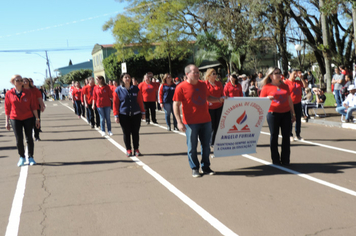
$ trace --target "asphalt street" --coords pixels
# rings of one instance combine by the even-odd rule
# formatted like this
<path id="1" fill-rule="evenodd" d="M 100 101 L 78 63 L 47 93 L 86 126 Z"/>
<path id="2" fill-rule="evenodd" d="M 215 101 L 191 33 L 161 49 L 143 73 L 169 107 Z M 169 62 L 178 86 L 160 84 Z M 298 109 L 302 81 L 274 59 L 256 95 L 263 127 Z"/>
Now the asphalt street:
<path id="1" fill-rule="evenodd" d="M 47 235 L 51 236 L 94 235 L 221 235 L 262 236 L 317 235 L 356 235 L 356 136 L 354 130 L 324 126 L 313 123 L 302 123 L 302 136 L 305 140 L 291 143 L 291 165 L 287 167 L 271 165 L 269 145 L 269 131 L 266 122 L 263 127 L 255 154 L 211 159 L 211 168 L 217 172 L 215 176 L 192 177 L 186 153 L 186 141 L 183 132 L 167 132 L 163 112 L 157 112 L 158 125 L 142 123 L 140 134 L 140 150 L 143 156 L 136 158 L 126 158 L 121 128 L 111 117 L 114 136 L 101 137 L 97 129 L 91 129 L 84 119 L 78 119 L 72 110 L 71 101 L 46 102 L 47 109 L 42 114 L 42 126 L 41 141 L 35 143 L 35 166 L 16 167 L 18 156 L 13 131 L 7 131 L 4 127 L 4 106 L 0 105 L 0 235 Z"/>

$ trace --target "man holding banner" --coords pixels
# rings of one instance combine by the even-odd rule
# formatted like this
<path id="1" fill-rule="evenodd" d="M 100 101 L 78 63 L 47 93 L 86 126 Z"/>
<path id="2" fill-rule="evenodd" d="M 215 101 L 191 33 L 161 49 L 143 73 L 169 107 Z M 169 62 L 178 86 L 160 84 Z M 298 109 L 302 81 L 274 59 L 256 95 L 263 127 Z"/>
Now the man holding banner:
<path id="1" fill-rule="evenodd" d="M 199 80 L 199 70 L 195 65 L 191 64 L 185 67 L 185 72 L 187 79 L 179 84 L 176 89 L 173 99 L 173 106 L 174 114 L 177 120 L 178 128 L 186 134 L 188 150 L 187 154 L 193 177 L 201 177 L 199 170 L 200 166 L 197 155 L 198 136 L 201 143 L 201 154 L 202 158 L 201 162 L 202 174 L 213 175 L 216 173 L 210 169 L 210 159 L 209 161 L 210 148 L 209 144 L 211 136 L 211 120 L 208 108 L 208 102 L 215 103 L 224 101 L 223 97 L 219 98 L 213 97 L 208 94 L 208 91 L 205 83 Z M 183 121 L 180 115 L 180 105 L 182 105 Z"/>

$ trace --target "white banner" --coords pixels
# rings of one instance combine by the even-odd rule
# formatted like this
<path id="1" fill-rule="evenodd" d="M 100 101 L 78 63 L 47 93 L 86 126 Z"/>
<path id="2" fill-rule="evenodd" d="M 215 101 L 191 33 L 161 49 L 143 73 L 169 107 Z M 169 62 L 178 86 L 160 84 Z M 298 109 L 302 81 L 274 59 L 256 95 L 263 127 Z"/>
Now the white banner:
<path id="1" fill-rule="evenodd" d="M 121 65 L 121 68 L 122 74 L 125 73 L 127 73 L 126 61 L 125 63 L 124 61 Z"/>
<path id="2" fill-rule="evenodd" d="M 256 153 L 256 148 L 262 126 L 264 122 L 270 106 L 271 100 L 267 98 L 245 97 L 235 97 L 233 98 L 229 98 L 225 100 L 218 130 L 216 136 L 214 146 L 214 157 L 220 157 L 233 156 L 245 154 Z"/>

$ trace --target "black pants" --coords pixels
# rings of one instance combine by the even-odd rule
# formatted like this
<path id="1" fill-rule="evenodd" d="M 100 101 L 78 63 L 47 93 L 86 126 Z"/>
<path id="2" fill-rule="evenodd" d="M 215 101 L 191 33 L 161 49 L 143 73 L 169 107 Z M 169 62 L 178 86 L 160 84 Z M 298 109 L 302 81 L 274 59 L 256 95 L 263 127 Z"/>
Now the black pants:
<path id="1" fill-rule="evenodd" d="M 301 123 L 302 111 L 302 107 L 301 103 L 296 103 L 298 104 L 294 104 L 294 110 L 296 118 L 295 129 L 295 133 L 297 137 L 299 137 L 301 132 Z M 290 136 L 293 136 L 293 125 L 291 122 Z"/>
<path id="2" fill-rule="evenodd" d="M 267 116 L 267 121 L 269 126 L 270 134 L 271 132 L 270 139 L 270 144 L 271 156 L 273 164 L 290 164 L 290 134 L 291 120 L 291 116 L 290 112 L 282 113 L 275 113 L 269 112 Z M 278 148 L 278 144 L 279 128 L 281 128 L 282 138 L 281 152 L 281 156 L 279 155 Z"/>
<path id="3" fill-rule="evenodd" d="M 76 100 L 74 101 L 75 103 L 75 107 L 76 111 L 75 109 L 77 115 L 80 116 L 81 116 L 82 113 L 81 102 L 80 100 Z"/>
<path id="4" fill-rule="evenodd" d="M 144 102 L 144 106 L 146 119 L 146 122 L 150 122 L 150 112 L 151 114 L 151 118 L 153 123 L 157 122 L 156 117 L 156 111 L 155 113 L 156 106 L 156 102 Z"/>
<path id="5" fill-rule="evenodd" d="M 94 127 L 95 123 L 94 122 L 94 109 L 93 111 L 92 106 L 88 105 L 88 108 L 86 108 L 87 112 L 87 117 L 92 127 Z"/>
<path id="6" fill-rule="evenodd" d="M 222 111 L 222 107 L 215 109 L 209 109 L 209 113 L 211 118 L 212 130 L 211 146 L 212 145 L 214 145 L 216 135 L 218 127 L 219 127 L 220 120 Z"/>
<path id="7" fill-rule="evenodd" d="M 85 116 L 85 111 L 86 109 L 84 105 L 83 106 L 81 102 L 80 101 L 81 112 L 83 113 L 81 113 L 84 118 Z"/>
<path id="8" fill-rule="evenodd" d="M 39 139 L 39 135 L 40 129 L 42 127 L 38 128 L 36 126 L 36 118 L 34 117 L 33 121 L 34 119 L 33 127 L 34 131 L 34 135 L 35 139 Z M 37 110 L 38 114 L 38 118 L 40 118 L 41 111 L 39 110 Z"/>
<path id="9" fill-rule="evenodd" d="M 120 125 L 121 125 L 123 132 L 123 138 L 126 148 L 126 150 L 131 150 L 132 146 L 131 145 L 131 135 L 134 149 L 135 150 L 139 148 L 139 133 L 141 122 L 141 118 L 142 116 L 140 112 L 139 114 L 132 116 L 130 116 L 119 114 Z"/>
<path id="10" fill-rule="evenodd" d="M 10 121 L 12 128 L 13 128 L 16 139 L 16 143 L 18 151 L 18 153 L 21 157 L 25 157 L 25 150 L 23 140 L 23 131 L 24 129 L 28 149 L 28 153 L 29 157 L 33 157 L 34 151 L 34 143 L 32 135 L 33 123 L 34 118 L 32 116 L 31 118 L 24 120 L 16 120 L 10 119 Z"/>
<path id="11" fill-rule="evenodd" d="M 94 111 L 95 115 L 95 121 L 96 127 L 100 127 L 100 116 L 98 111 L 96 107 L 95 107 Z"/>
<path id="12" fill-rule="evenodd" d="M 74 101 L 73 106 L 74 112 L 77 116 L 77 113 L 76 102 Z"/>

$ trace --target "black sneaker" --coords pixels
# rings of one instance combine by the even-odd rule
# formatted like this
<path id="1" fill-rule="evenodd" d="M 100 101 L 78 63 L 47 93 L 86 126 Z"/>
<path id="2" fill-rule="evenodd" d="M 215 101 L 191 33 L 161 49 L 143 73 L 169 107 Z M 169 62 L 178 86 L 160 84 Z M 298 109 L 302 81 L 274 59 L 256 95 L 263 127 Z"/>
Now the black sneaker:
<path id="1" fill-rule="evenodd" d="M 204 175 L 215 175 L 215 172 L 214 171 L 210 169 L 210 167 L 209 167 L 206 169 L 202 170 Z"/>
<path id="2" fill-rule="evenodd" d="M 201 175 L 198 169 L 192 169 L 192 176 L 195 178 L 201 177 Z"/>

